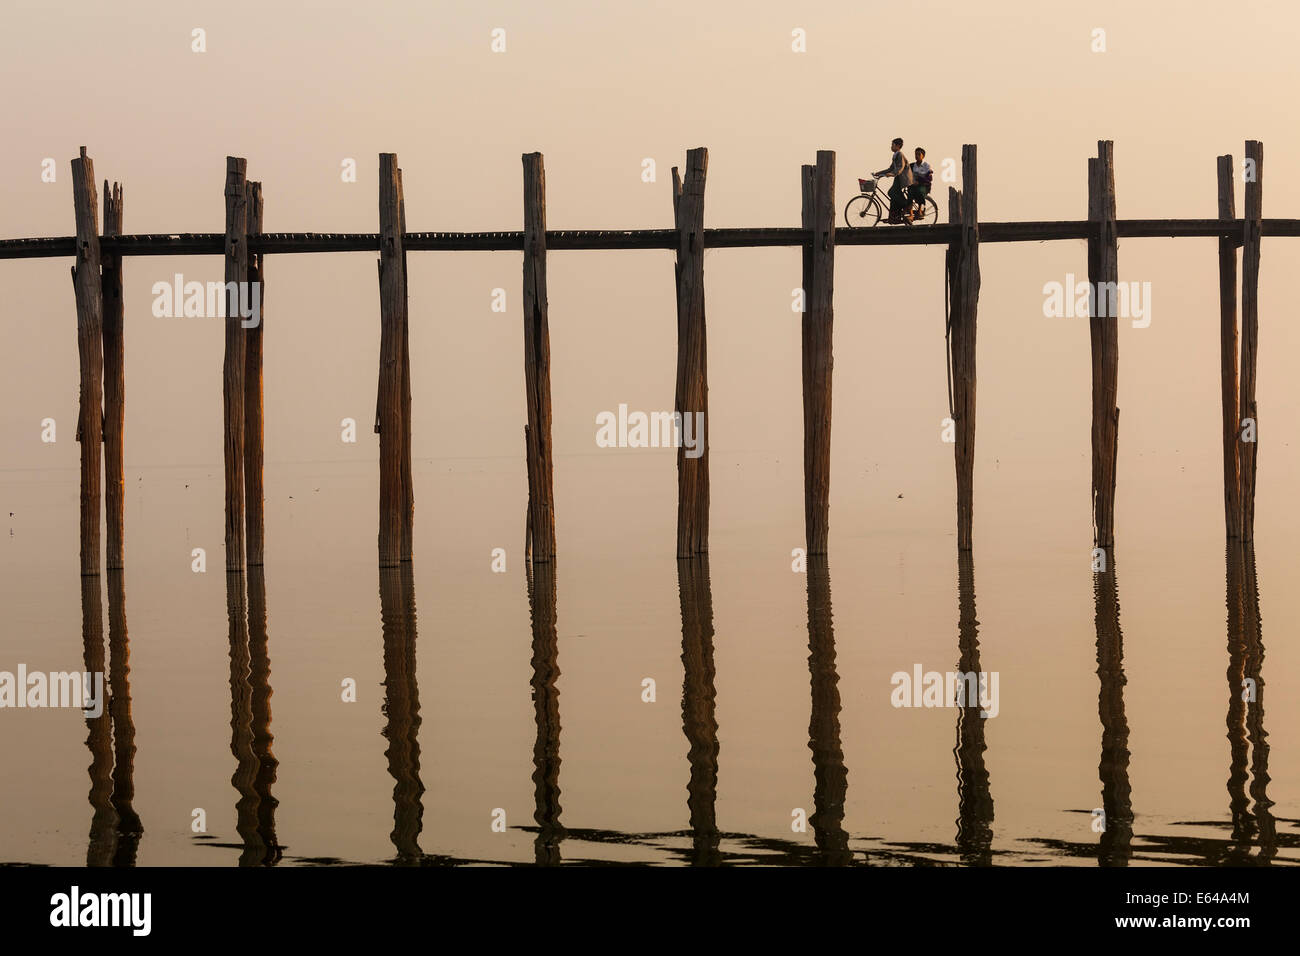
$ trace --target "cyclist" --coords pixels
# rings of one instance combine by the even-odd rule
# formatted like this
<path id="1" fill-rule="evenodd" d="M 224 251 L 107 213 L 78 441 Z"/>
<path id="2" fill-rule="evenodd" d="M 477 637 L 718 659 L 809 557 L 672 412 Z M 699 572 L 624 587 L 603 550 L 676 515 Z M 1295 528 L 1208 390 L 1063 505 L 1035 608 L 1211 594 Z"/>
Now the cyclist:
<path id="1" fill-rule="evenodd" d="M 932 185 L 933 174 L 931 166 L 925 160 L 925 152 L 924 148 L 916 147 L 915 152 L 916 161 L 910 165 L 912 184 L 908 191 L 909 199 L 919 205 L 922 217 L 925 212 L 925 202 Z M 909 219 L 912 217 L 909 211 Z"/>
<path id="2" fill-rule="evenodd" d="M 890 204 L 888 221 L 891 225 L 903 223 L 904 208 L 908 205 L 907 188 L 912 185 L 911 178 L 911 170 L 902 152 L 904 142 L 902 138 L 895 138 L 891 144 L 892 158 L 890 166 L 872 174 L 877 178 L 888 175 L 895 179 L 889 191 Z"/>

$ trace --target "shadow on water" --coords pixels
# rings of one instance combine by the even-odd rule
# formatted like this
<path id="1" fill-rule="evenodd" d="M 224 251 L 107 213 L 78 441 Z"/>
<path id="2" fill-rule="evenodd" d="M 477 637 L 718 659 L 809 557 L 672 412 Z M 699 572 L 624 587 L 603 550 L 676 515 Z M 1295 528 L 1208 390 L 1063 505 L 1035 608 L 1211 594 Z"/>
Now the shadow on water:
<path id="1" fill-rule="evenodd" d="M 89 801 L 94 810 L 87 852 L 87 866 L 134 867 L 143 828 L 133 805 L 134 785 L 135 728 L 131 713 L 129 643 L 125 610 L 124 571 L 108 570 L 109 637 L 107 659 L 103 640 L 102 601 L 99 577 L 82 578 L 83 644 L 85 670 L 91 674 L 108 674 L 101 715 L 87 719 L 87 745 L 91 752 Z"/>
<path id="2" fill-rule="evenodd" d="M 382 734 L 388 742 L 386 753 L 389 773 L 393 777 L 394 825 L 390 838 L 396 850 L 395 865 L 413 865 L 421 863 L 424 857 L 418 842 L 423 825 L 423 795 L 425 790 L 420 777 L 420 754 L 418 734 L 421 721 L 416 666 L 416 611 L 412 565 L 404 562 L 399 568 L 383 568 L 379 571 L 383 639 L 384 687 L 383 713 L 386 721 Z"/>
<path id="3" fill-rule="evenodd" d="M 236 806 L 236 828 L 242 839 L 239 866 L 273 866 L 281 860 L 283 849 L 277 840 L 274 817 L 278 803 L 270 791 L 279 765 L 272 752 L 270 670 L 264 570 L 255 566 L 245 573 L 227 572 L 226 579 L 230 653 L 231 719 L 231 751 L 238 764 L 231 780 L 239 796 Z"/>
<path id="4" fill-rule="evenodd" d="M 957 708 L 956 745 L 954 749 L 958 794 L 958 813 L 955 843 L 962 862 L 969 866 L 991 866 L 994 809 L 989 776 L 984 759 L 986 750 L 985 731 L 986 719 L 981 717 L 978 694 L 973 702 L 967 693 L 963 705 Z M 959 673 L 981 675 L 981 666 L 974 584 L 973 557 L 970 552 L 959 551 L 958 584 L 959 612 L 958 623 Z"/>

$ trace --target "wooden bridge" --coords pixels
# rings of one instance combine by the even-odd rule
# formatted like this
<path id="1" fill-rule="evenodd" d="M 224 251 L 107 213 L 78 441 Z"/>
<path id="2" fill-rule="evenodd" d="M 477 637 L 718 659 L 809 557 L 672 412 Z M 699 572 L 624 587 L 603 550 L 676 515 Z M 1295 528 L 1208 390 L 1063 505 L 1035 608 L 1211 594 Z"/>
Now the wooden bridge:
<path id="1" fill-rule="evenodd" d="M 505 232 L 411 232 L 406 229 L 401 172 L 394 153 L 379 156 L 379 233 L 264 233 L 261 184 L 246 180 L 246 159 L 227 157 L 225 233 L 124 235 L 122 188 L 104 181 L 102 233 L 93 165 L 84 148 L 72 164 L 76 236 L 0 240 L 0 259 L 72 256 L 80 359 L 81 565 L 83 576 L 100 573 L 100 497 L 107 511 L 107 568 L 124 567 L 123 478 L 124 368 L 122 267 L 128 256 L 224 255 L 227 295 L 224 367 L 226 570 L 262 566 L 264 556 L 262 366 L 264 322 L 245 329 L 238 305 L 240 284 L 264 290 L 266 254 L 364 251 L 379 252 L 380 366 L 375 430 L 380 436 L 379 566 L 396 567 L 412 559 L 411 405 L 406 254 L 413 251 L 522 251 L 528 488 L 526 547 L 534 563 L 548 563 L 555 554 L 549 343 L 546 266 L 548 250 L 667 249 L 676 251 L 678 358 L 675 412 L 707 415 L 707 364 L 702 253 L 708 248 L 802 247 L 805 303 L 802 324 L 806 545 L 809 554 L 825 554 L 828 547 L 834 256 L 836 246 L 945 244 L 947 329 L 955 440 L 958 550 L 972 549 L 979 247 L 983 243 L 1086 239 L 1090 289 L 1118 282 L 1118 239 L 1145 237 L 1217 237 L 1219 242 L 1225 525 L 1228 539 L 1252 540 L 1258 425 L 1256 390 L 1259 266 L 1262 237 L 1300 236 L 1300 219 L 1262 219 L 1263 147 L 1247 140 L 1244 217 L 1236 217 L 1232 156 L 1217 157 L 1217 219 L 1118 220 L 1111 141 L 1099 141 L 1097 157 L 1088 160 L 1088 218 L 1068 221 L 979 222 L 975 145 L 962 149 L 962 189 L 949 188 L 949 224 L 905 228 L 836 229 L 835 152 L 819 150 L 815 164 L 801 167 L 802 219 L 800 228 L 704 228 L 705 148 L 688 150 L 684 177 L 673 167 L 673 229 L 547 231 L 542 154 L 524 154 L 524 229 Z M 1092 369 L 1092 495 L 1095 545 L 1113 548 L 1117 441 L 1117 315 L 1099 314 L 1090 318 Z M 707 440 L 698 458 L 678 449 L 678 557 L 692 558 L 708 551 L 709 456 Z M 1238 247 L 1242 249 L 1240 335 L 1236 305 Z"/>

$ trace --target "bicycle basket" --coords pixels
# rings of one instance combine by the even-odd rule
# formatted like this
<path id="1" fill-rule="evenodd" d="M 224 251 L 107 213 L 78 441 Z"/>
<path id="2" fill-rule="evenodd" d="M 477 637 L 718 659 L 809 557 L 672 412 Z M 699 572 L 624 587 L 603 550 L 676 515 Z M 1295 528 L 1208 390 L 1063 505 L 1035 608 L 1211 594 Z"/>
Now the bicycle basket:
<path id="1" fill-rule="evenodd" d="M 859 178 L 858 182 L 862 193 L 869 193 L 875 190 L 876 183 L 874 179 L 863 179 Z"/>

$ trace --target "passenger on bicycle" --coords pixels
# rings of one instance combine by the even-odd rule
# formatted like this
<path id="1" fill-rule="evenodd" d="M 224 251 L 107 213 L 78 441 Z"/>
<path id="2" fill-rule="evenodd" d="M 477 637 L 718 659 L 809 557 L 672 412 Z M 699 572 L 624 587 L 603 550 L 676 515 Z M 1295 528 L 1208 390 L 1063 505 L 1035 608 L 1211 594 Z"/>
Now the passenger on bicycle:
<path id="1" fill-rule="evenodd" d="M 912 185 L 911 178 L 911 170 L 902 152 L 904 142 L 902 138 L 895 138 L 890 145 L 893 155 L 890 167 L 872 174 L 877 178 L 888 175 L 894 177 L 894 182 L 889 191 L 890 204 L 888 222 L 892 224 L 899 224 L 903 222 L 904 209 L 908 205 L 907 188 Z"/>
<path id="2" fill-rule="evenodd" d="M 911 201 L 917 203 L 920 209 L 920 215 L 924 217 L 926 199 L 931 189 L 933 176 L 932 168 L 925 160 L 925 149 L 918 147 L 915 151 L 916 161 L 911 164 L 912 184 L 908 190 L 908 194 Z"/>

